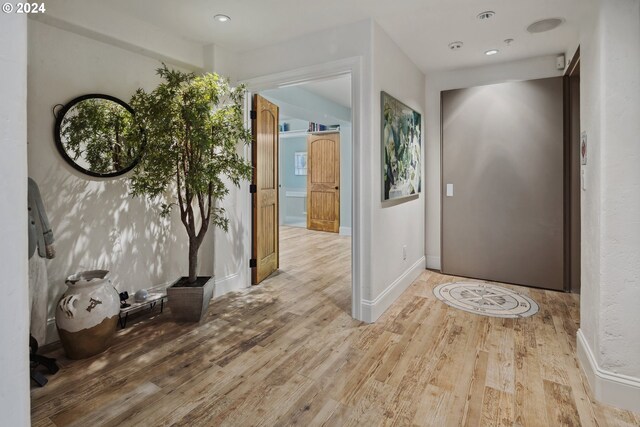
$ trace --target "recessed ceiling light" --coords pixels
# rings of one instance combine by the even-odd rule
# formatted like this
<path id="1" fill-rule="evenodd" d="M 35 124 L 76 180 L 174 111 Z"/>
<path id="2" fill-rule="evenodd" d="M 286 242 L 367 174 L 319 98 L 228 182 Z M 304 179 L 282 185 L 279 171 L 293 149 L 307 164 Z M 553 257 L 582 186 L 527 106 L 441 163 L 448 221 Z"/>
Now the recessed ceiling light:
<path id="1" fill-rule="evenodd" d="M 540 33 L 552 30 L 558 27 L 564 22 L 564 18 L 550 18 L 534 22 L 527 27 L 527 31 L 530 33 Z"/>
<path id="2" fill-rule="evenodd" d="M 230 17 L 226 15 L 222 14 L 216 14 L 213 19 L 219 22 L 226 22 L 230 20 Z"/>
<path id="3" fill-rule="evenodd" d="M 486 20 L 491 18 L 495 16 L 495 12 L 493 11 L 484 11 L 477 15 L 477 18 L 481 20 Z"/>
<path id="4" fill-rule="evenodd" d="M 514 41 L 514 39 L 512 38 L 508 38 L 504 40 L 504 43 L 508 46 L 510 46 Z"/>
<path id="5" fill-rule="evenodd" d="M 464 43 L 460 41 L 456 41 L 451 43 L 447 46 L 452 50 L 458 50 L 462 48 L 463 44 Z"/>
<path id="6" fill-rule="evenodd" d="M 496 49 L 491 49 L 493 50 L 489 50 L 485 52 L 485 55 L 489 56 L 497 54 L 500 51 Z"/>

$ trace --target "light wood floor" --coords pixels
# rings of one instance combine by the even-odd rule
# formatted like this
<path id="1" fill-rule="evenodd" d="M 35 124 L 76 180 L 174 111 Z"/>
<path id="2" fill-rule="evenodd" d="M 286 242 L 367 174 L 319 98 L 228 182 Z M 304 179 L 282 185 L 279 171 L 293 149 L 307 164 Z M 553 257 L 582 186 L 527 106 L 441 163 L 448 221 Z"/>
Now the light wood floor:
<path id="1" fill-rule="evenodd" d="M 540 305 L 540 313 L 530 318 L 514 320 L 484 317 L 450 308 L 433 297 L 432 287 L 457 278 L 426 271 L 375 324 L 367 325 L 350 319 L 350 239 L 332 234 L 283 227 L 281 234 L 281 271 L 262 285 L 212 301 L 207 318 L 200 325 L 177 325 L 167 313 L 146 318 L 120 331 L 111 350 L 83 362 L 66 360 L 59 348 L 51 351 L 63 367 L 44 389 L 32 389 L 32 417 L 34 426 L 130 426 L 186 425 L 191 426 L 379 425 L 474 426 L 483 425 L 580 426 L 639 426 L 640 416 L 594 403 L 575 359 L 575 334 L 579 319 L 578 296 L 505 285 L 533 297 Z"/>

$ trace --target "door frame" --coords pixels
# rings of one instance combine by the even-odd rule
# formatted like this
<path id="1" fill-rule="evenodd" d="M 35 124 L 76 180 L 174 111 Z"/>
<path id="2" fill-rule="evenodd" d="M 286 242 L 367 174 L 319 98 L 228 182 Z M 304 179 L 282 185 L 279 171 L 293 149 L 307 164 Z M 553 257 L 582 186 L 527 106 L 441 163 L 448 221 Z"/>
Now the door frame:
<path id="1" fill-rule="evenodd" d="M 352 57 L 344 59 L 257 77 L 239 81 L 246 85 L 248 93 L 245 99 L 250 99 L 253 94 L 261 91 L 299 85 L 305 83 L 324 80 L 347 75 L 351 75 L 352 147 L 352 162 L 351 166 L 352 182 L 352 195 L 351 199 L 352 209 L 351 261 L 352 295 L 352 317 L 357 320 L 364 320 L 362 316 L 362 305 L 361 268 L 363 264 L 361 257 L 361 232 L 360 228 L 361 202 L 360 186 L 361 182 L 361 166 L 359 161 L 364 158 L 360 137 L 361 133 L 362 89 L 362 57 Z M 249 253 L 245 253 L 243 262 L 247 269 L 249 281 L 248 288 L 250 283 Z M 244 241 L 250 242 L 252 237 L 250 227 L 245 227 Z M 243 199 L 246 206 L 251 206 L 251 195 L 247 190 Z M 250 150 L 245 150 L 245 154 L 250 158 Z"/>
<path id="2" fill-rule="evenodd" d="M 572 173 L 576 165 L 571 162 L 575 160 L 572 156 L 575 142 L 572 138 L 573 111 L 572 106 L 572 79 L 579 75 L 580 69 L 580 47 L 579 45 L 563 75 L 564 130 L 564 138 L 563 145 L 564 190 L 563 194 L 564 216 L 564 292 L 580 293 L 580 271 L 573 271 L 573 265 L 576 261 L 580 266 L 580 245 L 581 233 L 580 212 L 581 208 L 580 203 L 574 206 L 571 199 L 578 193 L 578 199 L 581 199 L 581 187 L 580 182 L 582 170 L 582 166 L 578 164 L 577 177 Z M 577 225 L 577 233 L 572 232 Z M 574 276 L 574 272 L 578 274 L 577 280 Z M 577 245 L 577 251 L 574 251 L 574 245 Z"/>

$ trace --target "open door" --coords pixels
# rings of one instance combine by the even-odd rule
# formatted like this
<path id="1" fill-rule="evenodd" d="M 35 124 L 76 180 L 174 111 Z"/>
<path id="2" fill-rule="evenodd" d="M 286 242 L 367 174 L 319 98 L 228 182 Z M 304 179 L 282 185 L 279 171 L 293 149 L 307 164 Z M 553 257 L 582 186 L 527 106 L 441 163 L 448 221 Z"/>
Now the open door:
<path id="1" fill-rule="evenodd" d="M 279 111 L 278 106 L 257 95 L 254 94 L 251 113 L 253 140 L 252 147 L 253 179 L 251 188 L 252 196 L 252 257 L 250 265 L 252 270 L 252 284 L 255 286 L 279 268 L 278 229 L 278 215 L 279 211 L 278 200 L 278 167 Z"/>
<path id="2" fill-rule="evenodd" d="M 307 229 L 339 233 L 340 221 L 340 136 L 338 132 L 323 134 L 312 134 L 308 136 L 308 156 L 307 165 L 308 169 L 307 180 Z"/>

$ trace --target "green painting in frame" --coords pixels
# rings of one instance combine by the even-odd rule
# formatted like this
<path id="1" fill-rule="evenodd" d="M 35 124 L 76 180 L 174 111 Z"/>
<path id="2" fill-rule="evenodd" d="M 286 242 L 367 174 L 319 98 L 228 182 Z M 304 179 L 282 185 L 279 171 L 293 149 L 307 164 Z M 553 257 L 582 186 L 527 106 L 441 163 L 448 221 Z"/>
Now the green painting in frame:
<path id="1" fill-rule="evenodd" d="M 381 92 L 381 128 L 383 172 L 383 189 L 382 200 L 387 201 L 411 197 L 421 192 L 422 148 L 422 125 L 421 114 L 417 112 L 385 92 Z"/>

